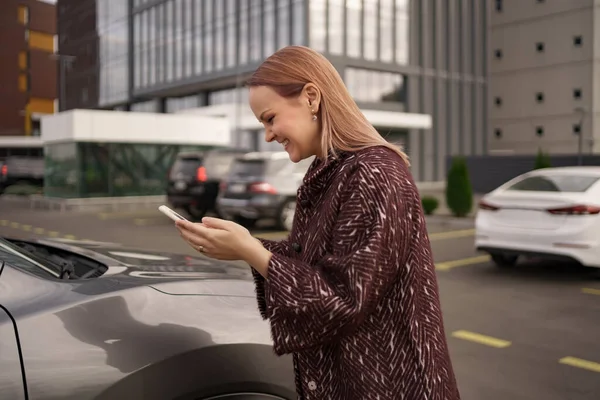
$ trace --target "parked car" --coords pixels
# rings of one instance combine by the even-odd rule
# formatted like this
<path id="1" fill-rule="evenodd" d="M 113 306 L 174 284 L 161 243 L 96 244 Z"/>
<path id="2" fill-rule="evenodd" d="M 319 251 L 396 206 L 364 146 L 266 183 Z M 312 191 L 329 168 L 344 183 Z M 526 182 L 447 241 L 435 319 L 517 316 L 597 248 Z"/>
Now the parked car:
<path id="1" fill-rule="evenodd" d="M 251 400 L 295 399 L 293 365 L 290 357 L 277 357 L 273 352 L 268 323 L 261 318 L 257 308 L 253 282 L 248 268 L 205 258 L 125 248 L 116 244 L 58 239 L 23 240 L 0 238 L 0 392 L 0 399 L 112 400 L 117 399 L 214 399 Z"/>
<path id="2" fill-rule="evenodd" d="M 493 261 L 500 266 L 511 266 L 516 264 L 520 256 L 529 256 L 574 261 L 585 266 L 600 268 L 600 167 L 563 167 L 539 169 L 516 177 L 488 194 L 481 199 L 476 218 L 476 235 L 475 246 L 477 250 L 489 253 Z"/>
<path id="3" fill-rule="evenodd" d="M 243 150 L 229 149 L 218 149 L 205 152 L 183 152 L 178 154 L 174 163 L 169 172 L 167 192 L 167 200 L 173 208 L 180 208 L 190 215 L 192 219 L 199 220 L 209 211 L 215 211 L 215 204 L 221 181 L 226 177 L 232 162 L 235 157 L 247 152 Z"/>
<path id="4" fill-rule="evenodd" d="M 43 157 L 11 156 L 0 162 L 0 195 L 4 192 L 7 187 L 19 184 L 39 187 L 43 187 L 44 177 L 44 167 L 45 163 Z"/>
<path id="5" fill-rule="evenodd" d="M 247 226 L 251 226 L 260 219 L 275 218 L 280 229 L 291 230 L 296 206 L 296 199 L 297 191 L 314 157 L 309 158 L 296 163 L 291 161 L 287 152 L 253 152 L 237 158 L 232 165 L 228 177 L 223 183 L 217 202 L 218 211 L 224 218 L 233 219 Z"/>

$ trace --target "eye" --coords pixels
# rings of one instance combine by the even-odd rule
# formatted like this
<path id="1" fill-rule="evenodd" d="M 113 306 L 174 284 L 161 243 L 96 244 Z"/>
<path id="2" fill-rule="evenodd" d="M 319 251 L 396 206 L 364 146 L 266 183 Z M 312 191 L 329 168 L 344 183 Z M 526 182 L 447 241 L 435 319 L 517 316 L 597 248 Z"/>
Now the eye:
<path id="1" fill-rule="evenodd" d="M 272 117 L 267 118 L 266 122 L 268 123 L 272 123 L 275 117 L 274 116 L 270 116 Z"/>

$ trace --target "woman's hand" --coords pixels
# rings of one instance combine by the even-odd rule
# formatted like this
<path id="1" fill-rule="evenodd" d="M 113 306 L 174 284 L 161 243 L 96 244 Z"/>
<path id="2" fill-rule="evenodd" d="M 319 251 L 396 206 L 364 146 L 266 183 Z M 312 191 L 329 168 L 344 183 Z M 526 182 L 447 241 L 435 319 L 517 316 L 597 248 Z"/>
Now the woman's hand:
<path id="1" fill-rule="evenodd" d="M 230 221 L 214 218 L 207 217 L 202 219 L 202 223 L 192 223 L 188 221 L 177 221 L 176 225 L 179 230 L 182 237 L 188 244 L 201 253 L 211 258 L 222 260 L 242 260 L 248 263 L 262 275 L 266 277 L 271 253 L 263 247 L 262 243 L 252 236 L 248 230 L 240 225 Z"/>

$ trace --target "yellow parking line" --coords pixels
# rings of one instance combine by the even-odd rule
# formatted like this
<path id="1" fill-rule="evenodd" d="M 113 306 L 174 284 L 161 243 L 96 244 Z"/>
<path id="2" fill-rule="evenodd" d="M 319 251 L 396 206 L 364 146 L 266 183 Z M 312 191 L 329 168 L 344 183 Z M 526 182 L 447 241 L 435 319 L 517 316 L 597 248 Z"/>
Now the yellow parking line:
<path id="1" fill-rule="evenodd" d="M 499 348 L 505 348 L 510 346 L 512 342 L 504 340 L 472 332 L 463 330 L 458 330 L 460 331 L 453 332 L 451 336 L 461 339 L 485 345 L 492 347 Z"/>
<path id="2" fill-rule="evenodd" d="M 573 357 L 565 357 L 561 359 L 560 358 L 559 363 L 563 364 L 596 372 L 600 373 L 600 363 L 594 362 Z"/>
<path id="3" fill-rule="evenodd" d="M 132 210 L 134 211 L 111 212 L 97 213 L 97 217 L 102 220 L 115 219 L 124 219 L 134 217 L 150 216 L 161 215 L 158 210 Z"/>
<path id="4" fill-rule="evenodd" d="M 38 234 L 42 234 L 46 231 L 42 228 L 34 228 L 34 233 Z"/>
<path id="5" fill-rule="evenodd" d="M 600 297 L 600 289 L 586 288 L 582 288 L 581 291 L 586 294 L 599 295 Z"/>
<path id="6" fill-rule="evenodd" d="M 431 241 L 457 238 L 475 236 L 475 229 L 463 229 L 465 230 L 446 231 L 442 232 L 438 232 L 429 234 L 429 237 Z"/>
<path id="7" fill-rule="evenodd" d="M 48 231 L 48 236 L 53 237 L 57 237 L 61 234 L 59 232 L 55 231 L 50 231 L 49 233 Z"/>
<path id="8" fill-rule="evenodd" d="M 25 231 L 31 231 L 32 227 L 31 225 L 22 225 L 21 228 Z"/>
<path id="9" fill-rule="evenodd" d="M 483 256 L 478 256 L 462 259 L 456 260 L 437 263 L 435 264 L 436 269 L 442 271 L 446 271 L 458 267 L 473 265 L 478 264 L 482 264 L 490 261 L 490 255 L 481 255 Z"/>
<path id="10" fill-rule="evenodd" d="M 278 232 L 270 232 L 262 233 L 254 235 L 254 236 L 258 238 L 269 239 L 276 239 L 280 238 L 282 239 L 288 236 L 290 232 L 284 231 L 280 231 Z"/>
<path id="11" fill-rule="evenodd" d="M 8 226 L 9 222 L 10 221 L 4 220 L 0 220 L 0 225 L 3 226 Z"/>
<path id="12" fill-rule="evenodd" d="M 73 235 L 67 234 L 68 235 L 64 235 L 63 238 L 70 240 L 74 240 L 77 238 Z"/>
<path id="13" fill-rule="evenodd" d="M 20 226 L 20 224 L 16 222 L 11 222 L 10 225 L 12 228 L 19 228 Z"/>

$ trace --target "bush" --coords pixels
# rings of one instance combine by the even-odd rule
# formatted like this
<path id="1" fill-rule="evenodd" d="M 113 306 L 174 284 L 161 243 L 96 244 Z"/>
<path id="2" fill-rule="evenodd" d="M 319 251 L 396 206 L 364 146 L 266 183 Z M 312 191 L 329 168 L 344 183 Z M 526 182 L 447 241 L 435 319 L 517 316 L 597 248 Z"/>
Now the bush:
<path id="1" fill-rule="evenodd" d="M 448 173 L 446 191 L 446 202 L 448 207 L 452 212 L 454 216 L 461 217 L 468 215 L 471 211 L 473 203 L 473 198 L 472 189 L 467 166 L 466 161 L 464 157 L 454 157 L 451 167 Z"/>
<path id="2" fill-rule="evenodd" d="M 42 187 L 29 184 L 24 184 L 18 183 L 20 184 L 16 184 L 6 187 L 3 193 L 8 195 L 25 196 L 29 196 L 37 194 L 41 194 L 43 191 Z"/>
<path id="3" fill-rule="evenodd" d="M 432 215 L 439 205 L 439 201 L 434 197 L 430 196 L 426 196 L 421 199 L 423 209 L 426 215 Z"/>
<path id="4" fill-rule="evenodd" d="M 551 167 L 551 164 L 549 155 L 543 152 L 541 148 L 538 151 L 535 161 L 534 169 L 538 169 L 549 168 Z"/>

